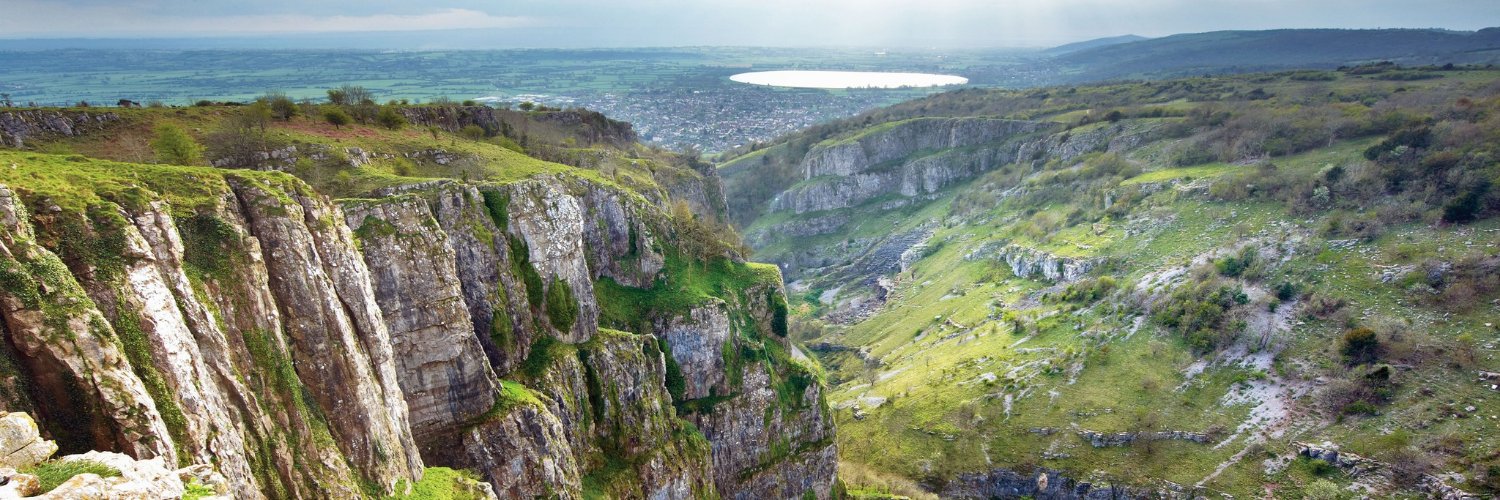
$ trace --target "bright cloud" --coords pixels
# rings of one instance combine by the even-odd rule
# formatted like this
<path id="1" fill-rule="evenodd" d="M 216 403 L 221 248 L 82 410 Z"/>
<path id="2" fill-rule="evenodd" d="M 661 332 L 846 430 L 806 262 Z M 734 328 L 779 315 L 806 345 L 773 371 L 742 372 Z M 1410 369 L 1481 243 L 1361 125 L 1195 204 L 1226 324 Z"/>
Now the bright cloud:
<path id="1" fill-rule="evenodd" d="M 49 9 L 13 10 L 0 17 L 0 33 L 7 37 L 34 35 L 55 35 L 101 37 L 114 36 L 163 36 L 242 34 L 366 32 L 373 31 L 410 31 L 464 29 L 497 29 L 531 27 L 543 25 L 540 19 L 524 16 L 499 16 L 471 9 L 451 8 L 416 14 L 386 14 L 317 16 L 294 14 L 274 14 L 199 16 L 173 16 L 158 14 L 144 14 L 125 6 L 81 6 Z"/>

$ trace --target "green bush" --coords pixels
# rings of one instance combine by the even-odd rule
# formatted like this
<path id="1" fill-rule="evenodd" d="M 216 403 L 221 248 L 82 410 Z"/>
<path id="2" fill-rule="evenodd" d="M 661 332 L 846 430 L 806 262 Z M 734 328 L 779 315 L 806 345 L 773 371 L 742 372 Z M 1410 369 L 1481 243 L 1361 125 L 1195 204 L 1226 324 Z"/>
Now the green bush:
<path id="1" fill-rule="evenodd" d="M 664 356 L 666 366 L 665 385 L 674 402 L 683 402 L 685 393 L 685 379 L 680 366 L 672 355 L 670 346 L 663 338 L 658 338 L 656 343 Z"/>
<path id="2" fill-rule="evenodd" d="M 1443 217 L 1444 222 L 1457 223 L 1473 222 L 1482 208 L 1481 200 L 1491 186 L 1485 182 L 1452 200 L 1443 206 Z"/>
<path id="3" fill-rule="evenodd" d="M 546 294 L 546 311 L 553 326 L 561 331 L 568 331 L 573 327 L 579 312 L 579 305 L 567 283 L 555 278 Z"/>
<path id="4" fill-rule="evenodd" d="M 1349 330 L 1342 336 L 1341 352 L 1351 364 L 1359 364 L 1371 362 L 1376 359 L 1379 347 L 1379 341 L 1374 331 L 1368 328 L 1361 327 Z"/>
<path id="5" fill-rule="evenodd" d="M 1377 413 L 1377 409 L 1374 404 L 1363 400 L 1353 402 L 1345 406 L 1341 410 L 1341 412 L 1346 415 L 1373 415 Z"/>
<path id="6" fill-rule="evenodd" d="M 1215 261 L 1215 267 L 1221 275 L 1232 278 L 1249 277 L 1247 271 L 1252 269 L 1255 263 L 1257 255 L 1257 251 L 1254 247 L 1246 246 L 1238 255 L 1226 257 Z"/>
<path id="7" fill-rule="evenodd" d="M 1244 305 L 1249 299 L 1240 287 L 1231 287 L 1211 279 L 1196 283 L 1182 285 L 1170 296 L 1157 305 L 1152 317 L 1154 321 L 1179 333 L 1194 350 L 1204 352 L 1232 343 L 1243 329 L 1243 321 L 1230 321 L 1229 310 L 1236 305 Z"/>
<path id="8" fill-rule="evenodd" d="M 552 336 L 542 332 L 537 337 L 531 345 L 529 354 L 522 364 L 521 371 L 531 379 L 536 379 L 544 375 L 547 369 L 552 365 L 554 356 L 553 349 L 558 341 Z"/>
<path id="9" fill-rule="evenodd" d="M 1276 286 L 1274 291 L 1276 299 L 1283 302 L 1289 301 L 1297 297 L 1299 292 L 1297 285 L 1289 281 L 1283 281 Z"/>
<path id="10" fill-rule="evenodd" d="M 1117 282 L 1113 277 L 1106 276 L 1098 278 L 1080 281 L 1070 285 L 1062 293 L 1055 295 L 1050 299 L 1061 302 L 1071 302 L 1083 304 L 1090 304 L 1103 298 L 1118 287 Z"/>
<path id="11" fill-rule="evenodd" d="M 784 338 L 788 332 L 788 305 L 784 296 L 776 291 L 776 289 L 772 289 L 767 292 L 772 314 L 771 323 L 772 332 L 776 335 Z"/>
<path id="12" fill-rule="evenodd" d="M 342 107 L 336 106 L 325 106 L 322 112 L 322 116 L 325 121 L 338 129 L 352 122 L 352 118 Z"/>
<path id="13" fill-rule="evenodd" d="M 485 138 L 487 134 L 484 128 L 473 124 L 465 126 L 459 130 L 459 134 L 464 137 L 473 140 L 481 140 Z"/>
<path id="14" fill-rule="evenodd" d="M 155 128 L 155 136 L 150 145 L 161 163 L 177 165 L 193 165 L 200 161 L 203 148 L 181 128 L 171 124 L 162 124 Z"/>
<path id="15" fill-rule="evenodd" d="M 380 110 L 376 118 L 377 123 L 386 128 L 393 130 L 399 130 L 408 123 L 405 117 L 398 112 L 396 106 L 387 105 L 380 108 Z"/>
<path id="16" fill-rule="evenodd" d="M 526 291 L 528 302 L 533 308 L 542 307 L 544 298 L 544 289 L 543 282 L 539 274 L 531 264 L 529 258 L 529 248 L 523 240 L 517 237 L 509 237 L 508 241 L 513 272 L 522 278 Z"/>

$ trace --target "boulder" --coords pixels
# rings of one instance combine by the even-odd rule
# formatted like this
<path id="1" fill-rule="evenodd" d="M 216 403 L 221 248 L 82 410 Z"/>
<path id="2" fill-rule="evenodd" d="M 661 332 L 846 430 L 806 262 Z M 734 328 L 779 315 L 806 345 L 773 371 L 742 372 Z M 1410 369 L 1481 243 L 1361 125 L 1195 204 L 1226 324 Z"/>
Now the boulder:
<path id="1" fill-rule="evenodd" d="M 7 412 L 0 416 L 0 467 L 19 469 L 33 465 L 46 459 L 56 452 L 58 448 L 55 442 L 42 439 L 36 424 L 29 414 L 21 412 Z"/>

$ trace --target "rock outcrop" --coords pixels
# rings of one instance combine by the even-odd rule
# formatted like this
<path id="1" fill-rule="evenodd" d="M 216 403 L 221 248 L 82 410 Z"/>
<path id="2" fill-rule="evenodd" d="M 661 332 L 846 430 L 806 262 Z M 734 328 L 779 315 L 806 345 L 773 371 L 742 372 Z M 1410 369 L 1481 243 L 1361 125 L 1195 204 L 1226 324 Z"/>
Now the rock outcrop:
<path id="1" fill-rule="evenodd" d="M 1005 263 L 1016 276 L 1026 278 L 1040 278 L 1056 282 L 1069 282 L 1078 280 L 1099 265 L 1099 259 L 1064 257 L 1040 250 L 1014 244 L 990 242 L 983 245 L 966 255 L 965 260 L 995 259 Z"/>
<path id="2" fill-rule="evenodd" d="M 79 467 L 81 472 L 46 490 L 35 473 L 42 462 L 49 460 L 57 448 L 56 444 L 40 437 L 37 425 L 28 414 L 20 412 L 0 413 L 0 452 L 7 453 L 0 462 L 0 498 L 21 498 L 44 494 L 46 498 L 68 499 L 161 498 L 181 498 L 190 484 L 197 488 L 199 494 L 210 493 L 206 498 L 225 499 L 229 489 L 227 480 L 211 467 L 204 465 L 175 469 L 161 457 L 138 460 L 122 453 L 91 451 L 86 453 L 63 456 L 52 460 L 57 467 Z"/>
<path id="3" fill-rule="evenodd" d="M 1033 122 L 984 118 L 938 119 L 925 118 L 904 121 L 873 128 L 854 137 L 823 142 L 812 148 L 802 160 L 803 181 L 791 187 L 770 202 L 771 211 L 787 211 L 799 214 L 854 206 L 884 195 L 910 197 L 934 193 L 955 183 L 1015 161 L 1020 157 L 1014 139 L 1047 129 L 1049 125 Z"/>
<path id="4" fill-rule="evenodd" d="M 34 138 L 57 137 L 70 137 L 106 129 L 120 120 L 119 116 L 113 112 L 31 109 L 0 112 L 0 143 L 15 148 L 20 148 L 26 146 L 27 141 Z"/>

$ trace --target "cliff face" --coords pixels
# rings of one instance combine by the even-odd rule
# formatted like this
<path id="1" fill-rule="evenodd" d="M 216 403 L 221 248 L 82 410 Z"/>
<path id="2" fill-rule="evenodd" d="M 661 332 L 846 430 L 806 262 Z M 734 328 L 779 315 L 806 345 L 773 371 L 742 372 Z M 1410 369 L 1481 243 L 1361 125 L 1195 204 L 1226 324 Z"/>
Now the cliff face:
<path id="1" fill-rule="evenodd" d="M 21 110 L 0 112 L 0 143 L 10 147 L 19 148 L 25 146 L 29 139 L 60 136 L 68 137 L 101 130 L 119 121 L 119 116 L 111 112 L 83 112 L 36 109 Z"/>
<path id="2" fill-rule="evenodd" d="M 194 183 L 190 212 L 136 185 L 116 191 L 109 173 L 118 166 L 93 162 L 68 166 L 85 176 L 72 191 L 33 188 L 10 177 L 0 207 L 4 214 L 5 285 L 0 294 L 12 357 L 6 367 L 24 390 L 8 394 L 7 409 L 33 408 L 42 425 L 68 453 L 96 449 L 164 459 L 178 464 L 213 463 L 225 472 L 238 496 L 317 497 L 332 492 L 392 491 L 397 482 L 418 479 L 422 465 L 413 445 L 402 393 L 395 383 L 389 335 L 378 315 L 365 268 L 343 225 L 333 223 L 337 209 L 285 177 L 240 177 L 187 169 L 155 172 L 162 184 Z M 11 159 L 26 169 L 57 169 L 32 156 Z"/>
<path id="3" fill-rule="evenodd" d="M 1017 160 L 1018 148 L 1010 140 L 1049 128 L 1046 124 L 1024 121 L 982 118 L 916 119 L 880 126 L 851 138 L 823 143 L 813 147 L 802 160 L 801 165 L 805 180 L 777 196 L 771 203 L 771 210 L 801 213 L 849 207 L 882 195 L 894 194 L 909 197 L 932 193 L 957 182 Z"/>
<path id="4" fill-rule="evenodd" d="M 7 411 L 30 411 L 65 453 L 99 449 L 186 465 L 214 464 L 239 498 L 342 498 L 400 492 L 429 466 L 462 467 L 478 472 L 501 497 L 582 497 L 586 492 L 648 498 L 782 498 L 830 495 L 836 464 L 831 421 L 816 378 L 789 356 L 781 282 L 775 271 L 687 247 L 684 231 L 655 204 L 631 193 L 560 175 L 498 185 L 435 182 L 393 189 L 377 198 L 330 202 L 291 177 L 273 173 L 67 160 L 47 155 L 4 154 L 16 166 L 0 178 L 0 307 L 6 341 L 0 351 L 0 402 Z"/>

